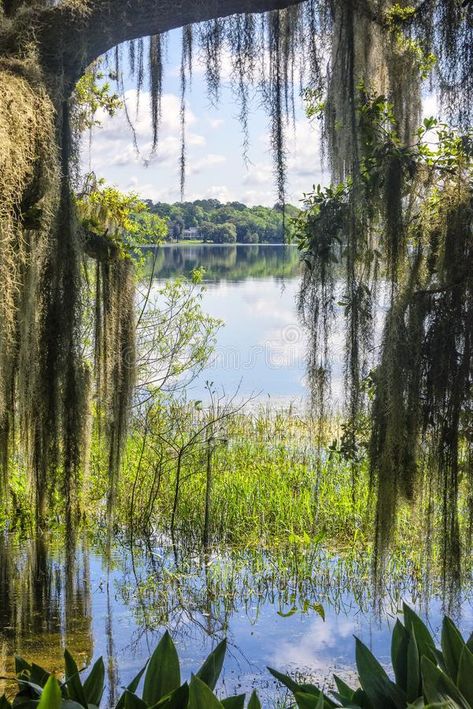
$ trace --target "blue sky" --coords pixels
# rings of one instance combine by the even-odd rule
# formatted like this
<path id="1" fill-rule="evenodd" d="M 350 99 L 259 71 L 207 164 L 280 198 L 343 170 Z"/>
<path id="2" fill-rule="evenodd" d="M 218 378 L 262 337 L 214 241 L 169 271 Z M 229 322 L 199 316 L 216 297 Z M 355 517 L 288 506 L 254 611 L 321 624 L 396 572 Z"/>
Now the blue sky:
<path id="1" fill-rule="evenodd" d="M 187 98 L 187 171 L 185 200 L 212 197 L 225 201 L 239 200 L 248 204 L 273 205 L 277 199 L 268 129 L 269 120 L 261 104 L 261 96 L 255 95 L 251 103 L 249 122 L 250 146 L 248 156 L 251 163 L 246 167 L 242 154 L 242 131 L 238 119 L 239 108 L 230 85 L 231 60 L 223 55 L 222 86 L 219 107 L 213 107 L 207 95 L 203 63 L 196 57 L 193 79 Z M 143 90 L 140 101 L 140 110 L 135 126 L 142 157 L 138 156 L 133 146 L 132 134 L 123 111 L 112 118 L 102 116 L 102 127 L 94 131 L 90 150 L 86 139 L 83 148 L 83 165 L 123 190 L 134 190 L 144 198 L 171 202 L 179 201 L 180 109 L 180 32 L 170 32 L 162 104 L 162 119 L 159 148 L 147 167 L 143 159 L 149 156 L 152 136 L 148 92 Z M 322 172 L 319 135 L 316 124 L 311 124 L 304 114 L 301 101 L 298 97 L 295 132 L 290 127 L 287 136 L 288 166 L 288 200 L 297 205 L 304 191 L 309 191 L 314 183 L 327 181 L 327 174 Z M 129 114 L 134 117 L 136 113 L 136 93 L 128 80 L 125 84 Z"/>

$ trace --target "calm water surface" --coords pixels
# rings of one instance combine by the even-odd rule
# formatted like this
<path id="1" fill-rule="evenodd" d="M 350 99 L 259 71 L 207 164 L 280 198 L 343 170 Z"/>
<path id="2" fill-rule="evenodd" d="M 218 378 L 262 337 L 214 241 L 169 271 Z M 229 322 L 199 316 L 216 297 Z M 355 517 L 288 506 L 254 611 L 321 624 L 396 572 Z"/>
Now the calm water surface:
<path id="1" fill-rule="evenodd" d="M 116 546 L 109 556 L 97 542 L 82 540 L 67 549 L 55 539 L 22 541 L 8 536 L 0 537 L 0 664 L 0 674 L 12 667 L 13 653 L 21 653 L 52 669 L 62 667 L 61 656 L 64 645 L 87 662 L 103 654 L 108 672 L 108 704 L 114 701 L 114 687 L 125 685 L 141 668 L 166 627 L 173 633 L 187 675 L 196 668 L 219 639 L 226 635 L 230 644 L 222 682 L 228 694 L 259 688 L 266 707 L 274 705 L 275 685 L 264 668 L 269 665 L 326 682 L 333 671 L 350 677 L 354 662 L 353 633 L 363 639 L 383 661 L 388 662 L 391 630 L 402 599 L 421 609 L 434 631 L 438 630 L 441 614 L 441 600 L 433 592 L 427 605 L 416 579 L 401 571 L 396 579 L 385 580 L 390 592 L 379 614 L 374 612 L 367 568 L 345 568 L 336 559 L 328 560 L 316 550 L 282 551 L 278 558 L 256 552 L 236 555 L 221 553 L 202 558 L 183 553 L 177 559 L 165 546 L 156 543 L 147 555 L 131 556 L 127 549 Z M 162 280 L 201 266 L 206 269 L 203 309 L 227 323 L 218 336 L 216 358 L 196 384 L 191 396 L 201 396 L 207 378 L 231 395 L 239 386 L 242 397 L 256 393 L 274 404 L 303 401 L 305 395 L 304 374 L 305 340 L 297 322 L 296 303 L 299 270 L 297 249 L 279 246 L 188 246 L 162 246 L 157 253 L 157 279 Z M 473 630 L 473 610 L 467 598 L 457 606 L 464 632 Z"/>
<path id="2" fill-rule="evenodd" d="M 99 545 L 83 539 L 67 553 L 62 546 L 48 540 L 22 542 L 4 537 L 0 539 L 0 590 L 2 601 L 0 612 L 0 648 L 1 674 L 12 669 L 12 653 L 19 653 L 60 671 L 64 645 L 86 663 L 103 655 L 106 664 L 108 681 L 108 706 L 117 698 L 113 688 L 127 684 L 145 662 L 166 627 L 172 632 L 180 655 L 184 676 L 197 669 L 207 654 L 223 636 L 228 638 L 229 649 L 220 686 L 228 695 L 257 687 L 266 706 L 272 706 L 279 691 L 265 669 L 267 665 L 327 684 L 333 671 L 350 680 L 354 661 L 354 634 L 363 639 L 382 661 L 389 664 L 390 633 L 402 599 L 419 608 L 434 632 L 438 633 L 441 615 L 441 601 L 434 597 L 426 609 L 415 580 L 401 577 L 392 582 L 381 612 L 374 612 L 366 568 L 348 567 L 309 549 L 283 552 L 285 563 L 256 552 L 236 555 L 215 554 L 202 558 L 188 554 L 177 560 L 170 550 L 157 543 L 150 553 L 131 556 L 127 549 L 116 547 L 108 557 Z M 473 628 L 473 615 L 469 601 L 460 605 L 461 628 L 467 633 Z"/>
<path id="3" fill-rule="evenodd" d="M 205 291 L 202 302 L 203 311 L 223 321 L 224 325 L 218 333 L 216 350 L 210 364 L 188 390 L 189 396 L 201 399 L 206 397 L 205 382 L 210 380 L 220 393 L 224 391 L 227 396 L 233 396 L 237 390 L 241 399 L 253 398 L 259 402 L 267 401 L 276 406 L 303 403 L 306 393 L 304 360 L 306 349 L 305 335 L 298 322 L 296 304 L 300 271 L 298 251 L 295 246 L 269 245 L 165 245 L 157 250 L 156 275 L 158 282 L 181 274 L 190 275 L 194 268 L 201 267 L 205 269 Z"/>

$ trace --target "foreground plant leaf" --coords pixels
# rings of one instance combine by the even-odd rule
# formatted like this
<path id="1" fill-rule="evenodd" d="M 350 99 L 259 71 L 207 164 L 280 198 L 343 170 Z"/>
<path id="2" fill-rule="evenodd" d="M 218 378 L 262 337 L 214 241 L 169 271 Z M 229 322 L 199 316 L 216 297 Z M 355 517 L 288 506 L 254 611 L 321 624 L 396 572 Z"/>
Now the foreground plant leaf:
<path id="1" fill-rule="evenodd" d="M 88 704 L 85 692 L 83 687 L 77 665 L 74 659 L 66 648 L 64 653 L 66 677 L 65 682 L 67 686 L 69 697 L 77 702 L 86 709 L 88 709 Z"/>
<path id="2" fill-rule="evenodd" d="M 189 698 L 188 709 L 222 709 L 223 705 L 215 696 L 207 684 L 202 681 L 199 677 L 193 675 L 189 688 Z"/>
<path id="3" fill-rule="evenodd" d="M 210 654 L 196 674 L 196 677 L 203 681 L 212 691 L 215 687 L 221 672 L 226 652 L 227 644 L 226 640 L 222 640 Z"/>
<path id="4" fill-rule="evenodd" d="M 389 679 L 388 675 L 367 647 L 356 637 L 356 662 L 360 683 L 374 709 L 403 709 L 406 705 L 406 700 L 405 693 Z"/>
<path id="5" fill-rule="evenodd" d="M 143 699 L 148 706 L 151 706 L 159 701 L 163 697 L 178 688 L 180 684 L 180 669 L 178 655 L 174 644 L 168 631 L 166 631 L 160 641 L 149 662 L 145 677 L 143 691 Z"/>
<path id="6" fill-rule="evenodd" d="M 62 697 L 60 686 L 58 682 L 54 676 L 50 676 L 44 688 L 38 705 L 38 709 L 61 709 Z"/>
<path id="7" fill-rule="evenodd" d="M 94 665 L 83 685 L 85 695 L 88 703 L 97 706 L 100 704 L 104 691 L 105 669 L 103 659 L 99 658 Z"/>

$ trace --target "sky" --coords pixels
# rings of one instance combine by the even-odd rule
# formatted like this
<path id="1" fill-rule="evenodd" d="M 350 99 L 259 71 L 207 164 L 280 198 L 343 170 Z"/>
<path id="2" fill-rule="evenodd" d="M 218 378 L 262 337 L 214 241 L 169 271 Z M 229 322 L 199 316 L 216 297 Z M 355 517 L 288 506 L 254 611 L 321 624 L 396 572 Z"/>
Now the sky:
<path id="1" fill-rule="evenodd" d="M 252 97 L 249 119 L 250 146 L 248 151 L 249 165 L 245 164 L 242 148 L 243 136 L 238 117 L 239 107 L 230 85 L 230 60 L 224 55 L 220 101 L 217 107 L 213 106 L 207 94 L 203 62 L 196 58 L 192 81 L 187 98 L 187 167 L 184 199 L 188 201 L 205 198 L 216 198 L 224 202 L 237 200 L 249 205 L 271 206 L 278 200 L 270 146 L 269 119 L 258 95 Z M 103 125 L 94 131 L 90 145 L 88 136 L 84 139 L 82 153 L 83 170 L 92 171 L 123 191 L 135 190 L 142 198 L 173 203 L 180 200 L 179 160 L 180 156 L 180 81 L 179 74 L 181 32 L 170 32 L 162 102 L 162 119 L 157 153 L 148 161 L 152 140 L 151 116 L 149 108 L 149 93 L 145 90 L 141 93 L 139 114 L 136 120 L 136 93 L 130 80 L 125 79 L 125 93 L 129 114 L 133 119 L 141 155 L 136 154 L 131 130 L 123 110 L 113 117 L 98 115 Z M 318 123 L 312 123 L 305 117 L 301 99 L 297 96 L 295 131 L 289 127 L 287 135 L 287 201 L 298 205 L 304 193 L 310 191 L 314 184 L 327 181 L 327 174 L 322 169 Z"/>

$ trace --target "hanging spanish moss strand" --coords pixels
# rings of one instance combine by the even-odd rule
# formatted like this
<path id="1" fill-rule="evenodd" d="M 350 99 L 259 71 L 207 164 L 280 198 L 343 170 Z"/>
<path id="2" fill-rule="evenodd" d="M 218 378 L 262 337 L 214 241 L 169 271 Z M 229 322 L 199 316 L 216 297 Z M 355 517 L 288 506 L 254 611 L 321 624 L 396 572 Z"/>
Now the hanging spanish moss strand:
<path id="1" fill-rule="evenodd" d="M 135 39 L 128 42 L 128 54 L 129 68 L 131 76 L 135 78 L 136 66 L 136 43 Z"/>
<path id="2" fill-rule="evenodd" d="M 216 19 L 205 23 L 201 26 L 200 37 L 200 44 L 204 55 L 204 59 L 206 70 L 206 78 L 208 95 L 212 105 L 217 106 L 219 99 L 221 59 L 222 46 L 224 37 L 225 24 L 225 20 Z"/>
<path id="3" fill-rule="evenodd" d="M 130 259 L 123 259 L 112 264 L 107 270 L 106 276 L 109 281 L 109 291 L 113 296 L 114 302 L 108 305 L 114 311 L 110 322 L 106 322 L 107 333 L 112 337 L 113 348 L 110 372 L 113 385 L 108 411 L 109 467 L 108 517 L 110 524 L 113 520 L 113 511 L 123 450 L 128 429 L 128 421 L 131 408 L 135 376 L 135 307 L 134 296 L 135 292 L 134 269 Z"/>
<path id="4" fill-rule="evenodd" d="M 284 128 L 284 87 L 285 83 L 284 68 L 282 60 L 281 36 L 281 11 L 274 11 L 269 14 L 268 24 L 269 42 L 269 107 L 271 123 L 271 140 L 275 165 L 275 172 L 279 203 L 284 207 L 285 201 L 286 171 L 285 137 Z"/>
<path id="5" fill-rule="evenodd" d="M 136 114 L 138 115 L 139 110 L 140 98 L 141 91 L 144 83 L 144 41 L 141 37 L 137 42 L 137 55 L 136 78 L 136 92 L 137 96 L 136 101 Z"/>
<path id="6" fill-rule="evenodd" d="M 193 81 L 192 80 L 193 67 L 194 55 L 194 30 L 192 25 L 186 25 L 183 29 L 183 53 L 189 78 L 189 82 Z"/>
<path id="7" fill-rule="evenodd" d="M 180 184 L 180 191 L 181 201 L 184 197 L 186 176 L 186 105 L 187 81 L 191 82 L 192 78 L 193 44 L 194 40 L 192 26 L 185 26 L 182 31 L 181 59 L 180 74 L 180 123 L 181 139 L 179 164 Z M 188 75 L 187 80 L 186 71 Z"/>
<path id="8" fill-rule="evenodd" d="M 239 120 L 243 136 L 242 153 L 245 164 L 248 164 L 249 136 L 248 126 L 249 94 L 250 88 L 254 80 L 256 53 L 256 23 L 253 15 L 247 14 L 243 16 L 237 16 L 232 22 L 228 23 L 227 40 L 230 46 L 234 48 L 232 66 L 235 91 L 240 108 L 239 115 Z"/>
<path id="9" fill-rule="evenodd" d="M 152 153 L 157 148 L 161 115 L 162 82 L 163 76 L 162 47 L 160 34 L 150 38 L 149 49 L 149 71 L 151 111 L 153 140 L 152 141 Z"/>

